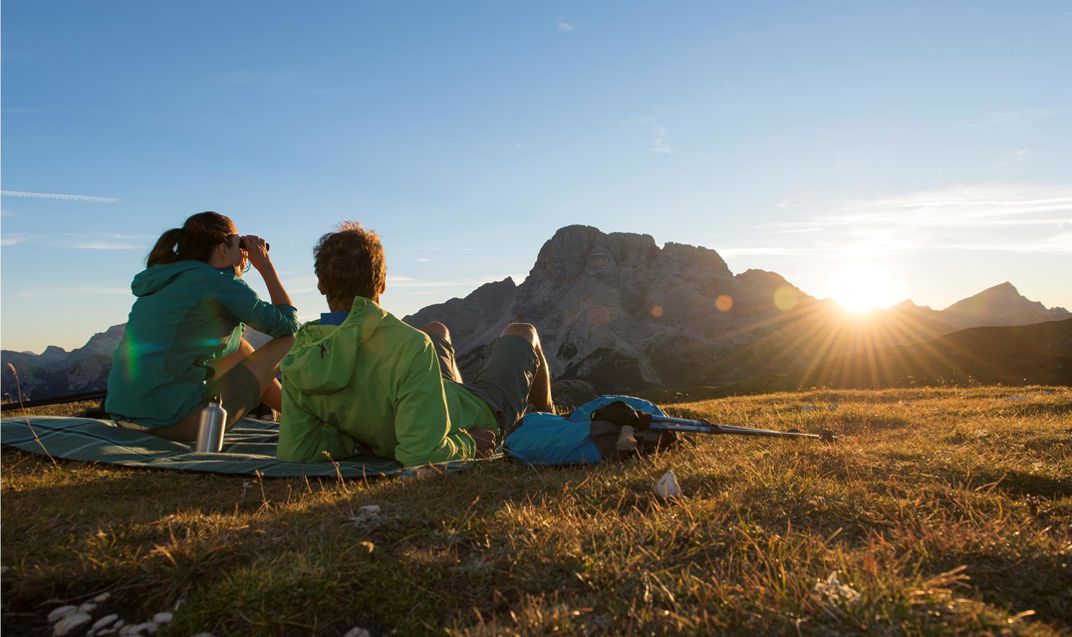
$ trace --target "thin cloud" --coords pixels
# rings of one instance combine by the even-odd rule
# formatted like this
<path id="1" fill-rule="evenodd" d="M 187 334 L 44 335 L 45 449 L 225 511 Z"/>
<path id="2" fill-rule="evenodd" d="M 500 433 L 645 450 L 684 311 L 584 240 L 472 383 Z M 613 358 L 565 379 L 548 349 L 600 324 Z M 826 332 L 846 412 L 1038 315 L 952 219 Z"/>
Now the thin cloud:
<path id="1" fill-rule="evenodd" d="M 86 250 L 134 250 L 147 247 L 146 242 L 147 238 L 143 236 L 129 235 L 117 233 L 99 232 L 91 233 L 65 233 L 63 237 L 51 244 L 59 247 Z"/>
<path id="2" fill-rule="evenodd" d="M 977 120 L 978 124 L 983 127 L 1018 127 L 1027 126 L 1053 117 L 1059 113 L 1058 111 L 1035 107 L 1022 107 L 1020 108 L 987 114 Z"/>
<path id="3" fill-rule="evenodd" d="M 478 145 L 483 148 L 496 149 L 522 149 L 527 145 L 523 142 L 514 142 L 510 143 L 494 142 L 482 142 Z"/>
<path id="4" fill-rule="evenodd" d="M 574 24 L 569 22 L 563 21 L 559 21 L 557 24 L 557 31 L 560 33 L 566 33 L 575 31 L 578 27 Z"/>
<path id="5" fill-rule="evenodd" d="M 998 167 L 1003 167 L 1024 162 L 1030 157 L 1030 149 L 1021 149 L 1011 153 L 1002 161 L 995 165 Z"/>
<path id="6" fill-rule="evenodd" d="M 959 243 L 935 244 L 935 248 L 953 250 L 1013 252 L 1027 254 L 1072 254 L 1072 232 L 1066 232 L 1040 240 L 1025 241 L 1021 242 L 1003 241 L 991 243 Z"/>
<path id="7" fill-rule="evenodd" d="M 298 76 L 294 71 L 270 69 L 239 69 L 226 73 L 209 76 L 209 81 L 218 84 L 241 86 L 250 86 L 275 84 L 291 80 Z"/>
<path id="8" fill-rule="evenodd" d="M 95 203 L 116 203 L 120 200 L 112 197 L 108 197 L 74 194 L 50 193 L 2 190 L 0 195 L 8 197 L 37 199 L 54 200 L 75 201 Z"/>
<path id="9" fill-rule="evenodd" d="M 480 248 L 470 248 L 454 246 L 425 246 L 402 246 L 409 250 L 420 251 L 433 251 L 456 252 L 482 252 L 480 253 L 490 252 L 486 249 Z"/>
<path id="10" fill-rule="evenodd" d="M 5 246 L 14 246 L 23 243 L 28 239 L 30 235 L 23 233 L 9 233 L 3 235 L 0 239 L 0 245 Z"/>
<path id="11" fill-rule="evenodd" d="M 501 281 L 508 277 L 514 278 L 515 283 L 524 280 L 525 275 L 510 274 L 512 275 L 488 275 L 476 278 L 471 278 L 447 280 L 433 280 L 421 279 L 405 276 L 387 275 L 387 290 L 398 289 L 415 290 L 435 288 L 466 288 L 473 289 L 487 283 Z"/>
<path id="12" fill-rule="evenodd" d="M 425 257 L 419 257 L 414 260 L 418 263 L 429 263 L 433 262 L 433 259 Z"/>
<path id="13" fill-rule="evenodd" d="M 792 228 L 772 231 L 771 234 L 800 234 L 817 232 L 822 229 L 818 227 L 803 227 L 801 228 Z"/>
<path id="14" fill-rule="evenodd" d="M 63 243 L 59 245 L 62 247 L 84 250 L 135 250 L 139 247 L 124 243 L 101 241 L 90 241 L 86 242 L 79 242 Z"/>
<path id="15" fill-rule="evenodd" d="M 436 288 L 462 287 L 473 285 L 473 280 L 420 280 L 407 277 L 392 277 L 388 276 L 387 289 L 413 289 Z"/>
<path id="16" fill-rule="evenodd" d="M 730 257 L 755 256 L 803 256 L 809 253 L 808 250 L 800 248 L 791 248 L 780 246 L 752 246 L 748 247 L 739 247 L 721 248 L 717 250 L 718 254 L 724 258 Z"/>
<path id="17" fill-rule="evenodd" d="M 675 154 L 675 148 L 667 142 L 666 138 L 667 134 L 666 129 L 661 126 L 655 125 L 655 137 L 651 149 L 654 152 L 662 154 Z"/>
<path id="18" fill-rule="evenodd" d="M 1020 184 L 978 184 L 847 203 L 839 207 L 831 214 L 801 221 L 766 224 L 756 227 L 773 235 L 821 232 L 814 242 L 804 242 L 792 249 L 821 256 L 887 255 L 926 251 L 979 251 L 1057 253 L 1069 253 L 1069 237 L 1065 229 L 1072 219 L 1072 186 L 1039 186 Z M 772 247 L 751 247 L 744 254 L 785 254 L 782 239 Z M 1045 227 L 1052 227 L 1057 234 L 1045 235 Z M 1003 233 L 993 233 L 993 228 L 1007 228 Z M 1014 237 L 1009 234 L 1018 228 L 1023 229 Z"/>
<path id="19" fill-rule="evenodd" d="M 19 293 L 19 296 L 28 298 L 37 297 L 82 296 L 129 296 L 132 294 L 129 287 L 85 286 L 73 286 L 69 287 L 45 288 L 38 288 L 31 290 L 26 290 Z"/>

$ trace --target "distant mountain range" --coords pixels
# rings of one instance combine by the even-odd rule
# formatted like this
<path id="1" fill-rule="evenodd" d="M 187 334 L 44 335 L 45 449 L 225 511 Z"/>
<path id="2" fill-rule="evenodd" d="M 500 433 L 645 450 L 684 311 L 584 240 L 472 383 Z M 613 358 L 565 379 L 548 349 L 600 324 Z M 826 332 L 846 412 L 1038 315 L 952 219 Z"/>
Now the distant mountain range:
<path id="1" fill-rule="evenodd" d="M 997 285 L 939 311 L 906 302 L 862 319 L 845 314 L 833 301 L 812 299 L 776 273 L 753 269 L 734 275 L 713 249 L 670 243 L 659 249 L 651 235 L 603 232 L 588 226 L 571 226 L 560 229 L 543 247 L 528 277 L 520 286 L 508 279 L 482 286 L 468 296 L 427 307 L 404 320 L 418 326 L 437 319 L 451 328 L 463 373 L 470 376 L 478 370 L 489 343 L 507 322 L 521 320 L 537 325 L 560 393 L 637 392 L 659 387 L 730 386 L 765 377 L 793 378 L 803 386 L 837 380 L 824 371 L 848 357 L 884 348 L 924 343 L 969 327 L 1026 325 L 1072 318 L 1064 308 L 1047 308 L 1022 296 L 1009 282 Z"/>
<path id="2" fill-rule="evenodd" d="M 451 329 L 463 374 L 473 377 L 486 355 L 488 345 L 508 322 L 525 321 L 538 326 L 559 395 L 580 399 L 594 393 L 697 386 L 762 390 L 824 385 L 855 387 L 980 381 L 984 382 L 1072 384 L 1068 362 L 1072 335 L 1072 312 L 1025 299 L 1010 282 L 997 285 L 939 311 L 906 302 L 862 319 L 847 315 L 830 300 L 815 300 L 775 273 L 755 269 L 734 275 L 715 250 L 670 242 L 660 248 L 650 235 L 604 232 L 588 226 L 565 226 L 544 244 L 528 277 L 519 286 L 510 278 L 481 286 L 467 296 L 427 307 L 404 319 L 415 327 L 438 319 Z M 104 388 L 112 354 L 124 330 L 120 324 L 92 337 L 84 347 L 68 352 L 53 346 L 40 355 L 3 350 L 2 361 L 18 368 L 24 398 L 33 399 Z M 1 387 L 6 400 L 18 396 L 10 373 L 4 370 Z"/>

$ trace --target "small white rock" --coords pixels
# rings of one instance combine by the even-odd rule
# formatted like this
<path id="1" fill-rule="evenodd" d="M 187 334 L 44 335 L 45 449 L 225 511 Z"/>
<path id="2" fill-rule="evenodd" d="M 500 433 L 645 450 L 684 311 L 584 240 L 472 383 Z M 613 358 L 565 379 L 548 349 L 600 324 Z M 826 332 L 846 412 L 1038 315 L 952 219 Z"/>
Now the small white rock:
<path id="1" fill-rule="evenodd" d="M 110 592 L 104 592 L 94 597 L 92 601 L 100 603 L 104 602 L 109 600 L 111 596 Z"/>
<path id="2" fill-rule="evenodd" d="M 653 487 L 653 491 L 658 498 L 665 500 L 675 498 L 681 496 L 681 491 L 676 476 L 672 470 L 669 470 L 656 481 Z"/>
<path id="3" fill-rule="evenodd" d="M 860 593 L 847 584 L 840 582 L 838 571 L 832 571 L 826 580 L 819 580 L 815 585 L 814 590 L 817 595 L 829 604 L 838 605 L 852 605 L 859 601 L 860 597 Z"/>
<path id="4" fill-rule="evenodd" d="M 155 634 L 159 627 L 155 622 L 145 622 L 138 624 L 133 624 L 125 626 L 119 631 L 119 635 L 134 637 Z"/>
<path id="5" fill-rule="evenodd" d="M 89 613 L 93 611 L 97 608 L 97 604 L 92 602 L 88 602 L 81 604 L 78 608 L 79 611 Z"/>
<path id="6" fill-rule="evenodd" d="M 153 615 L 152 621 L 158 624 L 165 624 L 170 623 L 173 619 L 173 613 L 169 612 L 159 612 Z"/>
<path id="7" fill-rule="evenodd" d="M 69 634 L 76 629 L 92 620 L 92 618 L 89 614 L 80 612 L 74 612 L 63 617 L 59 622 L 55 624 L 53 631 L 54 636 L 58 637 L 62 637 Z"/>
<path id="8" fill-rule="evenodd" d="M 379 505 L 366 505 L 360 507 L 355 515 L 351 516 L 351 522 L 356 526 L 360 528 L 374 528 L 379 526 L 384 522 L 380 512 L 381 510 Z"/>
<path id="9" fill-rule="evenodd" d="M 47 619 L 49 623 L 55 623 L 67 616 L 78 611 L 78 607 L 71 605 L 64 605 L 66 606 L 57 607 L 48 614 Z"/>
<path id="10" fill-rule="evenodd" d="M 100 631 L 112 624 L 119 618 L 118 614 L 109 614 L 97 620 L 90 628 L 91 631 Z"/>
<path id="11" fill-rule="evenodd" d="M 360 627 L 355 627 L 350 629 L 347 633 L 345 633 L 344 637 L 371 637 L 371 633 L 367 629 Z"/>

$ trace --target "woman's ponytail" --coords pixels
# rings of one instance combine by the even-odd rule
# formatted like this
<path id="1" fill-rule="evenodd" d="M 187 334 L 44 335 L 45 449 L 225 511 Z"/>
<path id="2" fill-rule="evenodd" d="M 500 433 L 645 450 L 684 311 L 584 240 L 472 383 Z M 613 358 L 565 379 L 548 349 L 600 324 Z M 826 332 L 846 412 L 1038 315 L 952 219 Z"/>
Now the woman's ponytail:
<path id="1" fill-rule="evenodd" d="M 182 228 L 172 228 L 163 233 L 154 245 L 147 258 L 146 262 L 148 266 L 171 263 L 180 260 L 180 248 L 179 244 L 184 233 Z"/>

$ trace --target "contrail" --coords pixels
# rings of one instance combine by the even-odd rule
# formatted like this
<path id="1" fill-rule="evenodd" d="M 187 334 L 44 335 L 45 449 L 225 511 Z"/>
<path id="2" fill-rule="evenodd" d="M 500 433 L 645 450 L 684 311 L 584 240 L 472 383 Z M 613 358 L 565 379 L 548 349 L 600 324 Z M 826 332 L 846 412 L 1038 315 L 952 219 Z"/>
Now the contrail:
<path id="1" fill-rule="evenodd" d="M 46 193 L 3 190 L 0 194 L 10 197 L 58 200 L 77 201 L 97 203 L 117 203 L 119 199 L 111 197 L 104 197 L 74 194 Z"/>

